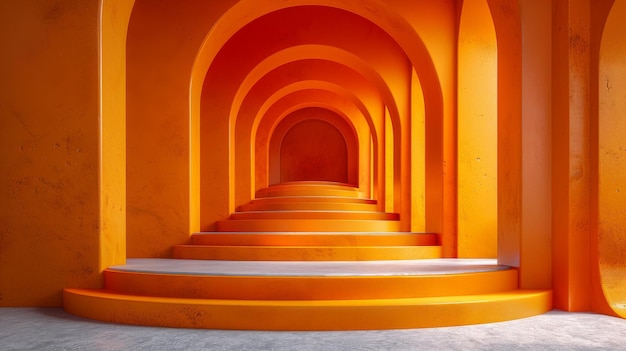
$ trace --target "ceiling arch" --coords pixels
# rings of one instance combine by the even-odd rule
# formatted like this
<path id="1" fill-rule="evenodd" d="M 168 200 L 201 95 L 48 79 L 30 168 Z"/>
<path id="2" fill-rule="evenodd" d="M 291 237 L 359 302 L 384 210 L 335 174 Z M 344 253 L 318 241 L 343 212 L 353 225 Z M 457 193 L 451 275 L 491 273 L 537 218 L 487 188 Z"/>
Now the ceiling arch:
<path id="1" fill-rule="evenodd" d="M 342 0 L 299 0 L 275 2 L 260 2 L 253 0 L 243 0 L 232 6 L 216 23 L 210 30 L 198 52 L 193 66 L 191 78 L 191 86 L 192 104 L 191 109 L 192 115 L 199 113 L 199 106 L 193 102 L 199 100 L 205 76 L 220 50 L 230 38 L 247 24 L 260 17 L 282 9 L 308 5 L 327 6 L 350 12 L 360 16 L 372 22 L 389 34 L 400 46 L 404 51 L 412 64 L 423 86 L 429 89 L 424 89 L 425 99 L 428 103 L 427 109 L 434 115 L 441 115 L 442 95 L 436 72 L 431 58 L 423 42 L 419 36 L 401 15 L 390 9 L 382 1 Z"/>

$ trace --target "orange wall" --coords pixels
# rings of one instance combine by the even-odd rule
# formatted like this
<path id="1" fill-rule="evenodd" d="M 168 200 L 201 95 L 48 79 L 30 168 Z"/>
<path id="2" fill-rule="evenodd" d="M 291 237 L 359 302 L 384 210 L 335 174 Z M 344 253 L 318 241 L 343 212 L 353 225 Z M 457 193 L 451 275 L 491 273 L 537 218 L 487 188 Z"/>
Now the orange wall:
<path id="1" fill-rule="evenodd" d="M 194 214 L 190 209 L 191 197 L 199 195 L 190 193 L 190 143 L 189 94 L 190 74 L 196 53 L 206 34 L 217 19 L 234 1 L 180 1 L 174 0 L 160 1 L 157 5 L 153 1 L 137 0 L 133 11 L 128 29 L 127 132 L 127 244 L 128 257 L 169 257 L 172 245 L 185 242 L 193 230 Z"/>
<path id="2" fill-rule="evenodd" d="M 281 182 L 304 180 L 322 180 L 348 183 L 348 162 L 346 142 L 338 129 L 325 121 L 314 119 L 310 119 L 301 122 L 289 129 L 282 140 L 280 156 Z"/>
<path id="3" fill-rule="evenodd" d="M 597 260 L 600 270 L 600 283 L 606 300 L 614 312 L 620 316 L 626 318 L 626 179 L 624 175 L 626 171 L 626 103 L 624 96 L 626 89 L 626 46 L 623 36 L 626 30 L 626 0 L 616 0 L 608 16 L 601 43 L 599 58 L 599 107 L 598 130 L 598 178 L 597 207 L 598 213 L 597 226 L 598 243 Z"/>
<path id="4" fill-rule="evenodd" d="M 119 262 L 118 249 L 111 249 L 109 254 L 102 255 L 102 246 L 114 247 L 116 241 L 102 237 L 108 223 L 101 218 L 101 166 L 100 159 L 101 125 L 99 63 L 100 0 L 88 0 L 78 2 L 56 1 L 37 2 L 15 1 L 0 1 L 0 31 L 3 35 L 0 62 L 1 89 L 0 126 L 3 171 L 0 176 L 3 187 L 0 206 L 0 306 L 57 306 L 61 304 L 61 290 L 68 286 L 100 287 L 102 267 Z M 129 9 L 121 5 L 119 9 L 120 23 L 124 23 L 124 11 Z M 115 36 L 115 28 L 109 27 L 111 36 Z"/>
<path id="5" fill-rule="evenodd" d="M 590 142 L 591 191 L 591 210 L 590 219 L 591 225 L 589 247 L 590 282 L 589 290 L 578 291 L 569 287 L 558 293 L 562 295 L 591 294 L 591 309 L 595 312 L 612 315 L 617 315 L 609 304 L 605 295 L 601 273 L 599 217 L 600 219 L 599 207 L 600 157 L 600 105 L 606 105 L 606 96 L 600 97 L 606 93 L 606 80 L 600 78 L 604 69 L 601 63 L 601 54 L 604 38 L 605 29 L 608 17 L 612 10 L 616 0 L 598 0 L 591 8 L 591 34 L 590 53 L 591 59 L 590 82 L 591 100 L 590 107 L 591 119 L 589 136 Z M 606 37 L 611 43 L 607 50 L 612 51 L 611 45 L 621 43 L 620 39 L 614 40 L 621 35 L 618 28 L 618 33 L 612 32 Z M 555 292 L 560 288 L 555 284 Z"/>

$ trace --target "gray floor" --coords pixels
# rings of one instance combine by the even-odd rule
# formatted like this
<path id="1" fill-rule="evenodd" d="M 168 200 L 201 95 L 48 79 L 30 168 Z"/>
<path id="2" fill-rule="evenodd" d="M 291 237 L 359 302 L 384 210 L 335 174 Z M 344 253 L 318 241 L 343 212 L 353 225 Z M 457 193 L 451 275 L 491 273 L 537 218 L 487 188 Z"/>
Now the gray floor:
<path id="1" fill-rule="evenodd" d="M 607 316 L 585 313 L 569 313 L 554 311 L 535 317 L 514 321 L 470 326 L 406 330 L 339 332 L 254 332 L 180 329 L 116 325 L 83 319 L 66 313 L 61 308 L 0 308 L 0 350 L 254 350 L 485 350 L 626 350 L 626 320 Z"/>

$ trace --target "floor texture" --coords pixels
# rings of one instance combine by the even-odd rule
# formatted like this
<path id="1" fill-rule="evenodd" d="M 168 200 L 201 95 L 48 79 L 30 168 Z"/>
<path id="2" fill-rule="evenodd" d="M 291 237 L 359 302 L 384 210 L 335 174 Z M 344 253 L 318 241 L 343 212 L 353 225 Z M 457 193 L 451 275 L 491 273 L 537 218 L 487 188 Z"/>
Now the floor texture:
<path id="1" fill-rule="evenodd" d="M 179 329 L 116 325 L 83 319 L 66 313 L 60 308 L 0 308 L 0 350 L 233 350 L 447 350 L 626 350 L 626 320 L 607 316 L 585 313 L 569 313 L 554 311 L 538 316 L 525 319 L 498 323 L 468 326 L 425 329 L 345 332 L 264 332 Z"/>

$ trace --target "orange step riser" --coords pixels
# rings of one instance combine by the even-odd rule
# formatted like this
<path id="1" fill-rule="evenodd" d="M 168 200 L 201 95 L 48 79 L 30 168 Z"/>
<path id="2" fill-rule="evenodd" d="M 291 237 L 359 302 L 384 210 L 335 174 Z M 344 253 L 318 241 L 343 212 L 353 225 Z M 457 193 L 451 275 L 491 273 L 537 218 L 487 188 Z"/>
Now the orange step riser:
<path id="1" fill-rule="evenodd" d="M 544 291 L 506 294 L 482 297 L 476 300 L 460 301 L 440 299 L 431 303 L 409 300 L 386 304 L 387 300 L 376 300 L 343 305 L 307 303 L 287 303 L 267 304 L 231 302 L 216 300 L 190 300 L 136 297 L 132 296 L 114 296 L 90 291 L 67 289 L 64 293 L 64 307 L 67 312 L 87 318 L 116 323 L 170 327 L 245 330 L 299 330 L 303 331 L 326 330 L 375 330 L 453 326 L 495 322 L 523 318 L 544 313 L 550 310 L 552 297 L 550 291 Z"/>
<path id="2" fill-rule="evenodd" d="M 196 234 L 192 235 L 192 244 L 196 245 L 249 246 L 412 246 L 434 246 L 438 245 L 438 238 L 436 234 L 388 234 L 384 235 L 354 234 L 287 234 L 265 233 L 252 234 L 244 233 L 216 233 L 207 234 Z"/>
<path id="3" fill-rule="evenodd" d="M 308 183 L 304 182 L 295 182 L 291 183 L 284 183 L 280 184 L 272 185 L 266 188 L 261 189 L 257 191 L 261 193 L 266 192 L 270 192 L 280 190 L 301 190 L 305 189 L 328 190 L 336 190 L 358 192 L 359 190 L 358 188 L 352 185 L 340 183 L 322 183 L 312 182 Z"/>
<path id="4" fill-rule="evenodd" d="M 363 198 L 363 194 L 357 191 L 349 189 L 348 190 L 342 189 L 321 189 L 313 188 L 299 189 L 280 189 L 264 191 L 260 191 L 256 193 L 256 198 L 278 197 L 297 196 L 331 196 L 344 197 Z"/>
<path id="5" fill-rule="evenodd" d="M 373 204 L 353 203 L 327 202 L 289 202 L 285 203 L 271 203 L 251 204 L 240 206 L 237 212 L 264 211 L 283 211 L 287 210 L 306 211 L 364 211 L 375 212 L 378 210 L 377 205 Z"/>
<path id="6" fill-rule="evenodd" d="M 237 212 L 232 214 L 230 218 L 232 220 L 297 220 L 301 219 L 306 220 L 399 220 L 399 215 L 395 213 L 367 212 L 333 211 L 261 211 L 259 212 Z"/>
<path id="7" fill-rule="evenodd" d="M 354 185 L 347 183 L 334 181 L 324 180 L 295 180 L 291 181 L 287 181 L 274 184 L 271 184 L 270 187 L 284 186 L 299 185 L 324 185 L 337 186 L 354 187 Z"/>
<path id="8" fill-rule="evenodd" d="M 276 204 L 299 203 L 339 203 L 362 204 L 370 204 L 377 205 L 377 200 L 372 199 L 358 198 L 354 198 L 323 196 L 293 196 L 289 197 L 278 197 L 258 198 L 251 201 L 250 204 L 258 205 L 267 204 Z"/>
<path id="9" fill-rule="evenodd" d="M 270 276 L 212 276 L 138 273 L 109 270 L 105 270 L 104 275 L 105 289 L 124 294 L 147 296 L 182 298 L 241 300 L 341 300 L 382 299 L 417 298 L 458 295 L 470 295 L 506 292 L 517 288 L 517 271 L 513 269 L 499 271 L 464 274 L 408 276 L 304 276 L 292 277 Z"/>
<path id="10" fill-rule="evenodd" d="M 355 220 L 288 220 L 240 220 L 234 221 L 230 220 L 220 221 L 217 222 L 217 231 L 226 232 L 309 232 L 313 231 L 324 232 L 353 232 L 357 231 L 364 232 L 397 232 L 401 229 L 399 221 Z"/>
<path id="11" fill-rule="evenodd" d="M 178 245 L 173 247 L 173 259 L 219 260 L 246 261 L 360 261 L 383 260 L 411 260 L 441 258 L 441 246 L 369 247 L 356 247 L 352 246 L 344 247 L 331 246 L 321 247 L 290 247 L 282 246 L 278 247 L 258 246 L 211 246 L 189 245 Z"/>

